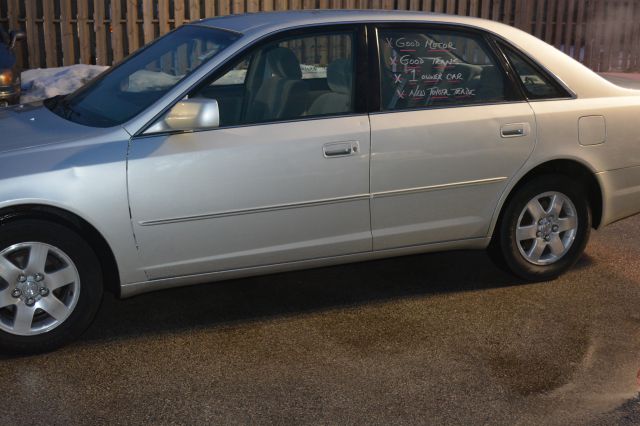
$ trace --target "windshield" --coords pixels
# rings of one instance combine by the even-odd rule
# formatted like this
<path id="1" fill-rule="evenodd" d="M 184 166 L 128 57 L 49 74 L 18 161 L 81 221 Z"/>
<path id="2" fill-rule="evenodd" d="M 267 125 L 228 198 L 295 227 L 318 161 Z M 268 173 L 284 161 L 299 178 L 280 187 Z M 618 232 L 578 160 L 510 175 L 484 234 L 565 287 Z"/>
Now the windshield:
<path id="1" fill-rule="evenodd" d="M 164 95 L 183 79 L 198 67 L 216 55 L 238 39 L 239 35 L 231 32 L 193 25 L 185 25 L 153 43 L 98 77 L 87 85 L 72 94 L 49 99 L 44 103 L 50 110 L 64 118 L 80 124 L 96 127 L 109 127 L 121 124 L 131 119 L 147 108 Z"/>

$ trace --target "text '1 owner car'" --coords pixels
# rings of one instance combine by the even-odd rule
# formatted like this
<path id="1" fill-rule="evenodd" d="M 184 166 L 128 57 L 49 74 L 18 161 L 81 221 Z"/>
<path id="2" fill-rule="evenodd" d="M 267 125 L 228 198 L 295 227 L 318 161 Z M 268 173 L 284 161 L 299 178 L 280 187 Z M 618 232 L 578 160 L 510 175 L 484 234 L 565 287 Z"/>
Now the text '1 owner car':
<path id="1" fill-rule="evenodd" d="M 616 87 L 544 42 L 515 28 L 479 19 L 405 12 L 359 11 L 302 11 L 221 17 L 185 25 L 149 45 L 72 94 L 0 111 L 0 347 L 10 351 L 33 352 L 51 350 L 79 336 L 96 314 L 104 288 L 127 298 L 145 291 L 252 275 L 439 250 L 488 248 L 498 262 L 526 280 L 551 280 L 572 266 L 584 250 L 591 230 L 640 212 L 640 135 L 634 125 L 640 115 L 640 92 Z"/>

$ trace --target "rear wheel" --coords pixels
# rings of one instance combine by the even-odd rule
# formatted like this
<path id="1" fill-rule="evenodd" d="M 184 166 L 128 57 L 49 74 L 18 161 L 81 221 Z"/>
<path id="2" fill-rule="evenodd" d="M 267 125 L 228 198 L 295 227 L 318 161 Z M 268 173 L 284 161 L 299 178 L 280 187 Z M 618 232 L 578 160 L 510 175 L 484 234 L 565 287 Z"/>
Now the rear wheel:
<path id="1" fill-rule="evenodd" d="M 580 183 L 562 175 L 547 175 L 533 179 L 518 189 L 506 206 L 490 247 L 494 259 L 498 257 L 498 263 L 522 278 L 532 281 L 548 280 L 555 278 L 573 266 L 583 252 L 590 234 L 591 224 L 591 215 L 586 195 Z"/>
<path id="2" fill-rule="evenodd" d="M 0 348 L 10 352 L 33 353 L 52 350 L 78 337 L 92 321 L 99 306 L 103 289 L 100 265 L 93 251 L 81 237 L 71 230 L 58 224 L 37 220 L 20 220 L 0 226 Z"/>

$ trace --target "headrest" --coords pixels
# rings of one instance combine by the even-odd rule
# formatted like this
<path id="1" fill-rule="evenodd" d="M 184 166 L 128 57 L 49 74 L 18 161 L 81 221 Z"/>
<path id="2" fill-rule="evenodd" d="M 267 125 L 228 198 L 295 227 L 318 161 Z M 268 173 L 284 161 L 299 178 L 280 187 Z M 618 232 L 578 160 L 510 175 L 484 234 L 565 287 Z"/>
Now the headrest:
<path id="1" fill-rule="evenodd" d="M 302 75 L 300 64 L 296 56 L 290 49 L 282 47 L 278 47 L 271 50 L 267 53 L 267 63 L 274 74 L 279 77 L 296 80 L 301 79 Z"/>
<path id="2" fill-rule="evenodd" d="M 353 77 L 352 61 L 345 59 L 337 59 L 329 64 L 327 68 L 327 82 L 331 91 L 343 94 L 351 94 L 351 89 Z"/>

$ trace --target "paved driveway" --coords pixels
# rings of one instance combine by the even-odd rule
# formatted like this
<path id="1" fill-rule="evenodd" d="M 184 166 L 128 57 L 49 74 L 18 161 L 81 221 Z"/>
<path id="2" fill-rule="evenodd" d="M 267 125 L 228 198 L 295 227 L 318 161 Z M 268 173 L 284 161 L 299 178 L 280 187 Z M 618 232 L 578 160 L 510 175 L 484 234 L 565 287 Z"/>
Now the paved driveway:
<path id="1" fill-rule="evenodd" d="M 160 292 L 122 301 L 107 297 L 95 323 L 79 343 L 44 356 L 0 360 L 0 424 L 186 423 L 191 424 L 261 423 L 384 424 L 396 423 L 491 424 L 640 424 L 637 375 L 640 364 L 640 218 L 636 216 L 594 233 L 585 255 L 574 270 L 554 282 L 527 285 L 494 268 L 483 252 L 460 252 L 424 255 L 247 279 Z"/>

